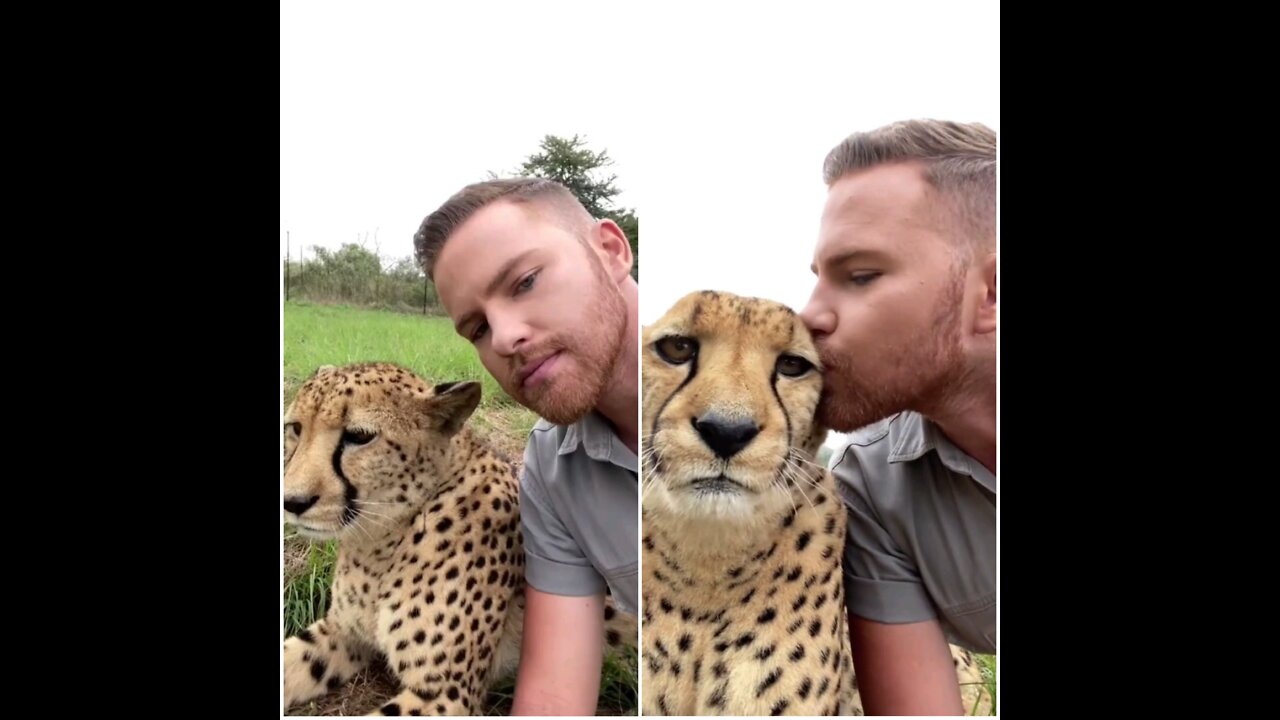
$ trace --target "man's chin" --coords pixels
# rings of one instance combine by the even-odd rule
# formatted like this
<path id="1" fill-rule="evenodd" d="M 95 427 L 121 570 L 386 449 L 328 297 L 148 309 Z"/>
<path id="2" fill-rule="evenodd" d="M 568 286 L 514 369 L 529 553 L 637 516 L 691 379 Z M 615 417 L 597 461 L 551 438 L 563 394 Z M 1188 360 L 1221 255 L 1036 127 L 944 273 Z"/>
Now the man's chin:
<path id="1" fill-rule="evenodd" d="M 856 389 L 846 393 L 833 391 L 828 388 L 823 391 L 816 414 L 818 423 L 830 430 L 841 433 L 848 433 L 870 425 L 894 414 L 898 411 L 888 406 L 873 407 L 859 401 Z"/>
<path id="2" fill-rule="evenodd" d="M 540 417 L 554 424 L 565 425 L 576 423 L 592 411 L 597 403 L 599 393 L 592 394 L 586 391 L 585 383 L 574 378 L 557 378 L 541 387 L 537 393 L 518 396 L 517 400 L 520 404 L 536 413 Z"/>

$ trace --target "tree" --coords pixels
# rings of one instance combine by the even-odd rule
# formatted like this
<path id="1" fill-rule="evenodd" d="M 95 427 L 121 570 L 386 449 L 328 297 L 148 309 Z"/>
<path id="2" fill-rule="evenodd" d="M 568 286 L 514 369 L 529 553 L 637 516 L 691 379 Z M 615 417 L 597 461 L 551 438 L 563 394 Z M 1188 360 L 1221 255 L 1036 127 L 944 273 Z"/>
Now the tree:
<path id="1" fill-rule="evenodd" d="M 586 140 L 575 134 L 571 139 L 548 135 L 540 142 L 540 151 L 531 155 L 525 160 L 517 174 L 528 177 L 537 177 L 552 180 L 568 188 L 579 200 L 592 217 L 614 220 L 629 239 L 634 257 L 632 275 L 638 280 L 639 219 L 632 209 L 616 207 L 612 199 L 622 191 L 616 184 L 617 176 L 605 173 L 605 169 L 613 164 L 606 149 L 596 153 L 589 149 Z"/>

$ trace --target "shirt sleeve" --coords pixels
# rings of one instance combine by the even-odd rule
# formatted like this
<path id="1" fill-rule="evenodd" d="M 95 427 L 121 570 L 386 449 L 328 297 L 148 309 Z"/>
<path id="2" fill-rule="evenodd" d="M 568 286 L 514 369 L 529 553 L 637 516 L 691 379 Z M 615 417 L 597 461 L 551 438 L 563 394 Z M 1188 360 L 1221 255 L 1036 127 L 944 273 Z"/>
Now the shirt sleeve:
<path id="1" fill-rule="evenodd" d="M 554 504 L 550 501 L 539 466 L 534 442 L 530 442 L 526 449 L 520 485 L 520 515 L 526 561 L 525 566 L 526 583 L 540 591 L 556 595 L 579 596 L 593 595 L 604 590 L 605 582 L 586 558 L 577 542 L 556 513 Z"/>
<path id="2" fill-rule="evenodd" d="M 871 621 L 894 624 L 927 621 L 938 616 L 925 587 L 914 559 L 902 549 L 881 522 L 868 487 L 868 474 L 874 472 L 874 468 L 858 455 L 856 446 L 850 445 L 840 454 L 831 468 L 848 514 L 844 560 L 844 572 L 846 605 L 850 613 Z"/>

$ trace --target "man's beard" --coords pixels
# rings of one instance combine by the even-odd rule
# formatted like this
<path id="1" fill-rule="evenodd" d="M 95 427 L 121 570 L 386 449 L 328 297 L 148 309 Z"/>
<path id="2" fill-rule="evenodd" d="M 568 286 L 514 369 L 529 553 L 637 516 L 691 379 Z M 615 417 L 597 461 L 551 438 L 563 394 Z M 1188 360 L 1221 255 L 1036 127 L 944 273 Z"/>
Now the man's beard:
<path id="1" fill-rule="evenodd" d="M 945 404 L 949 398 L 959 396 L 972 379 L 962 347 L 961 318 L 965 273 L 957 270 L 940 298 L 933 321 L 899 346 L 876 348 L 877 365 L 865 362 L 868 368 L 862 371 L 856 361 L 846 355 L 832 354 L 818 340 L 817 345 L 825 368 L 823 396 L 818 409 L 818 420 L 836 432 L 850 432 L 905 410 L 926 413 Z"/>
<path id="2" fill-rule="evenodd" d="M 574 367 L 557 368 L 553 377 L 528 392 L 517 387 L 512 393 L 516 400 L 550 422 L 560 425 L 575 423 L 596 407 L 619 361 L 627 326 L 627 308 L 620 289 L 611 282 L 598 258 L 588 250 L 595 277 L 595 288 L 590 304 L 598 320 L 594 327 L 574 329 L 555 336 L 538 348 L 519 354 L 520 366 L 528 360 L 546 356 L 559 351 L 561 355 L 556 362 L 561 363 L 572 359 Z"/>

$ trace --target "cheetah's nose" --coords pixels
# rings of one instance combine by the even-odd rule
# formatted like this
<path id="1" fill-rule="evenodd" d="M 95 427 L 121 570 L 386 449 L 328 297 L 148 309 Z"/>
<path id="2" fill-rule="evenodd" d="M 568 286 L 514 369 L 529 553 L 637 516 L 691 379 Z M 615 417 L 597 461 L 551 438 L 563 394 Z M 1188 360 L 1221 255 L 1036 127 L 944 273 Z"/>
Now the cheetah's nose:
<path id="1" fill-rule="evenodd" d="M 705 443 L 709 447 L 721 458 L 728 459 L 746 447 L 759 432 L 758 426 L 751 420 L 730 420 L 717 415 L 709 415 L 693 421 L 693 425 Z"/>
<path id="2" fill-rule="evenodd" d="M 300 516 L 320 499 L 318 495 L 314 495 L 309 498 L 290 497 L 286 496 L 283 503 L 283 507 L 287 511 Z"/>

